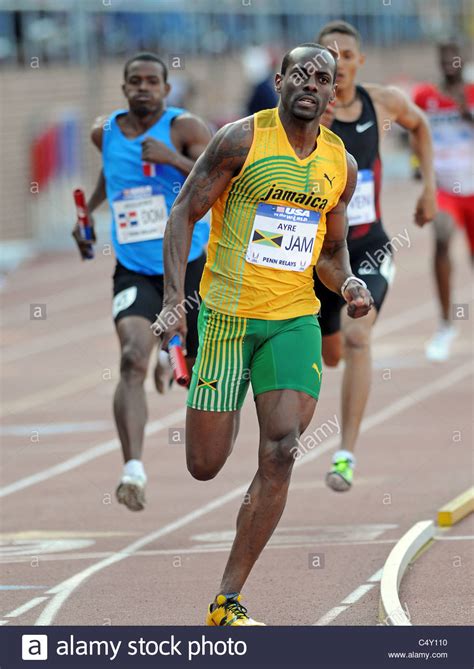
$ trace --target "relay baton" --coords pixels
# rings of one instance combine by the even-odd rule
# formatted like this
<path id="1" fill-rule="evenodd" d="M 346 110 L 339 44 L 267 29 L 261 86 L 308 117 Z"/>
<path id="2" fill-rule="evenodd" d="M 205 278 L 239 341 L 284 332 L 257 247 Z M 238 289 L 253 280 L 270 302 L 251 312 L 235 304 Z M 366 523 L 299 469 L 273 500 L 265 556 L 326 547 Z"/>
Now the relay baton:
<path id="1" fill-rule="evenodd" d="M 91 241 L 93 240 L 93 230 L 91 225 L 84 192 L 82 189 L 75 189 L 73 193 L 77 216 L 81 231 L 81 235 L 84 240 Z M 87 252 L 86 258 L 90 259 L 94 258 L 94 251 L 91 245 Z"/>
<path id="2" fill-rule="evenodd" d="M 173 372 L 174 378 L 179 385 L 184 386 L 188 386 L 189 382 L 189 376 L 183 352 L 179 335 L 175 335 L 170 341 L 168 345 L 168 349 L 170 361 Z"/>

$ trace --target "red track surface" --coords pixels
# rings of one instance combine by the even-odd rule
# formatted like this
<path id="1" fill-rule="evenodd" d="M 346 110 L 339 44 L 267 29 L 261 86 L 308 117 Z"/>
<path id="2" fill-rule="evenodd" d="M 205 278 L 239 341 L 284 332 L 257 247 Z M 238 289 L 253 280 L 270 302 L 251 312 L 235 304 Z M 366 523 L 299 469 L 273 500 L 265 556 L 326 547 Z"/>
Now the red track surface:
<path id="1" fill-rule="evenodd" d="M 122 467 L 118 444 L 97 457 L 57 474 L 51 468 L 115 437 L 110 403 L 117 379 L 118 353 L 110 312 L 112 260 L 99 252 L 94 262 L 81 264 L 75 253 L 41 257 L 22 266 L 9 277 L 4 296 L 3 402 L 4 412 L 2 510 L 1 585 L 32 587 L 2 591 L 1 620 L 6 624 L 200 624 L 218 586 L 227 555 L 238 507 L 256 466 L 257 425 L 251 396 L 246 402 L 238 444 L 222 473 L 213 482 L 195 482 L 185 470 L 183 446 L 170 444 L 169 427 L 183 427 L 185 393 L 177 388 L 164 398 L 156 396 L 150 380 L 148 396 L 152 432 L 146 439 L 145 462 L 149 478 L 147 511 L 135 515 L 115 503 L 114 490 Z M 396 252 L 397 278 L 375 330 L 373 387 L 364 432 L 360 437 L 355 485 L 349 494 L 335 494 L 322 484 L 337 437 L 335 429 L 301 460 L 293 478 L 288 505 L 276 535 L 259 560 L 245 588 L 243 597 L 253 616 L 270 624 L 312 624 L 316 623 L 373 625 L 377 624 L 379 589 L 376 577 L 395 541 L 418 520 L 434 518 L 438 507 L 471 485 L 471 321 L 459 321 L 459 334 L 450 363 L 435 366 L 424 359 L 424 342 L 434 329 L 436 310 L 431 283 L 431 231 L 417 229 L 410 221 L 417 185 L 396 181 L 385 194 L 385 219 L 391 236 L 408 229 L 412 245 Z M 468 539 L 438 542 L 412 566 L 402 587 L 401 600 L 407 603 L 414 624 L 468 624 L 473 565 L 468 559 Z M 325 372 L 321 399 L 309 433 L 330 419 L 338 423 L 341 370 Z M 464 243 L 459 235 L 456 245 L 456 302 L 468 303 L 470 275 Z M 42 321 L 29 320 L 32 303 L 47 304 L 47 319 Z M 473 536 L 471 520 L 444 534 Z M 320 555 L 319 562 L 321 568 L 309 568 L 312 554 Z M 17 482 L 44 471 L 46 479 Z M 52 540 L 73 541 L 68 544 L 51 544 Z M 453 555 L 461 555 L 461 565 L 455 564 Z M 24 434 L 10 434 L 23 427 Z"/>

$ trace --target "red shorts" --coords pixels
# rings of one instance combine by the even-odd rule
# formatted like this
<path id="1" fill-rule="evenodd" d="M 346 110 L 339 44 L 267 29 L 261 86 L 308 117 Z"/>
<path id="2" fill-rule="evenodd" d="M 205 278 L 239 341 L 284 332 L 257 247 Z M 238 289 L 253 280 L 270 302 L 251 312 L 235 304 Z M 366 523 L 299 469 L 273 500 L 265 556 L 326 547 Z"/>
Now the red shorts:
<path id="1" fill-rule="evenodd" d="M 474 195 L 466 196 L 455 195 L 442 191 L 437 191 L 437 203 L 440 210 L 450 214 L 458 225 L 464 229 L 470 246 L 471 254 L 474 254 Z"/>

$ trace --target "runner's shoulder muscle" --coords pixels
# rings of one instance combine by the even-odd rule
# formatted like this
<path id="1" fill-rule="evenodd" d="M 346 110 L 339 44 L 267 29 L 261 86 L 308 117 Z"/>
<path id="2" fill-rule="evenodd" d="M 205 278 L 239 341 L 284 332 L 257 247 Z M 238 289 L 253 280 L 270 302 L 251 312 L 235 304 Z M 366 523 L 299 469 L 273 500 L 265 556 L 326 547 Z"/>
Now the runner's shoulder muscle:
<path id="1" fill-rule="evenodd" d="M 177 138 L 186 139 L 198 134 L 206 134 L 210 137 L 211 133 L 207 124 L 202 118 L 190 112 L 187 111 L 173 119 L 171 126 L 171 131 Z"/>
<path id="2" fill-rule="evenodd" d="M 185 112 L 173 120 L 171 126 L 171 139 L 174 146 L 187 155 L 189 149 L 195 146 L 204 147 L 208 144 L 212 136 L 209 126 L 200 117 L 189 112 Z M 191 156 L 194 158 L 199 156 Z"/>
<path id="3" fill-rule="evenodd" d="M 218 131 L 195 164 L 193 169 L 186 181 L 175 203 L 175 207 L 186 201 L 196 220 L 207 212 L 222 193 L 233 177 L 240 171 L 246 160 L 253 139 L 253 119 L 242 119 L 225 126 Z"/>
<path id="4" fill-rule="evenodd" d="M 253 140 L 253 130 L 254 126 L 253 117 L 247 117 L 226 125 L 218 131 L 212 140 L 206 152 L 206 157 L 212 167 L 237 174 L 244 164 L 250 150 Z"/>
<path id="5" fill-rule="evenodd" d="M 384 114 L 387 119 L 396 120 L 408 110 L 413 104 L 407 94 L 399 88 L 395 86 L 388 86 L 376 84 L 363 84 L 369 94 L 377 110 L 377 107 Z"/>
<path id="6" fill-rule="evenodd" d="M 102 141 L 104 128 L 104 124 L 107 122 L 108 116 L 106 115 L 102 115 L 97 117 L 94 121 L 92 125 L 91 132 L 91 141 L 100 152 L 102 149 Z"/>

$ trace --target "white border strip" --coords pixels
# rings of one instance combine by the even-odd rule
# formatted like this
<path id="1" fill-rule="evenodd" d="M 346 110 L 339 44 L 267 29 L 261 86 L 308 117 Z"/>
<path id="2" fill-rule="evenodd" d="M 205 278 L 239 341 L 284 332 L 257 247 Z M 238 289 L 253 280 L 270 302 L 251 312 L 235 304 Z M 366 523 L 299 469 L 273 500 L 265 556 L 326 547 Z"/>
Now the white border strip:
<path id="1" fill-rule="evenodd" d="M 18 617 L 22 615 L 39 604 L 46 600 L 48 598 L 45 596 L 41 596 L 28 601 L 24 604 L 17 608 L 11 612 L 5 615 L 6 618 L 13 618 Z"/>
<path id="2" fill-rule="evenodd" d="M 316 621 L 315 626 L 326 626 L 333 622 L 339 615 L 343 613 L 356 603 L 370 591 L 374 588 L 381 578 L 383 569 L 380 569 L 367 579 L 367 583 L 360 585 L 352 592 L 344 598 L 338 606 L 334 607 Z"/>
<path id="3" fill-rule="evenodd" d="M 435 536 L 435 526 L 432 520 L 417 522 L 409 531 L 404 534 L 391 551 L 385 563 L 381 583 L 381 605 L 385 624 L 395 626 L 408 626 L 412 624 L 403 609 L 399 598 L 398 589 L 408 565 L 419 550 Z"/>

